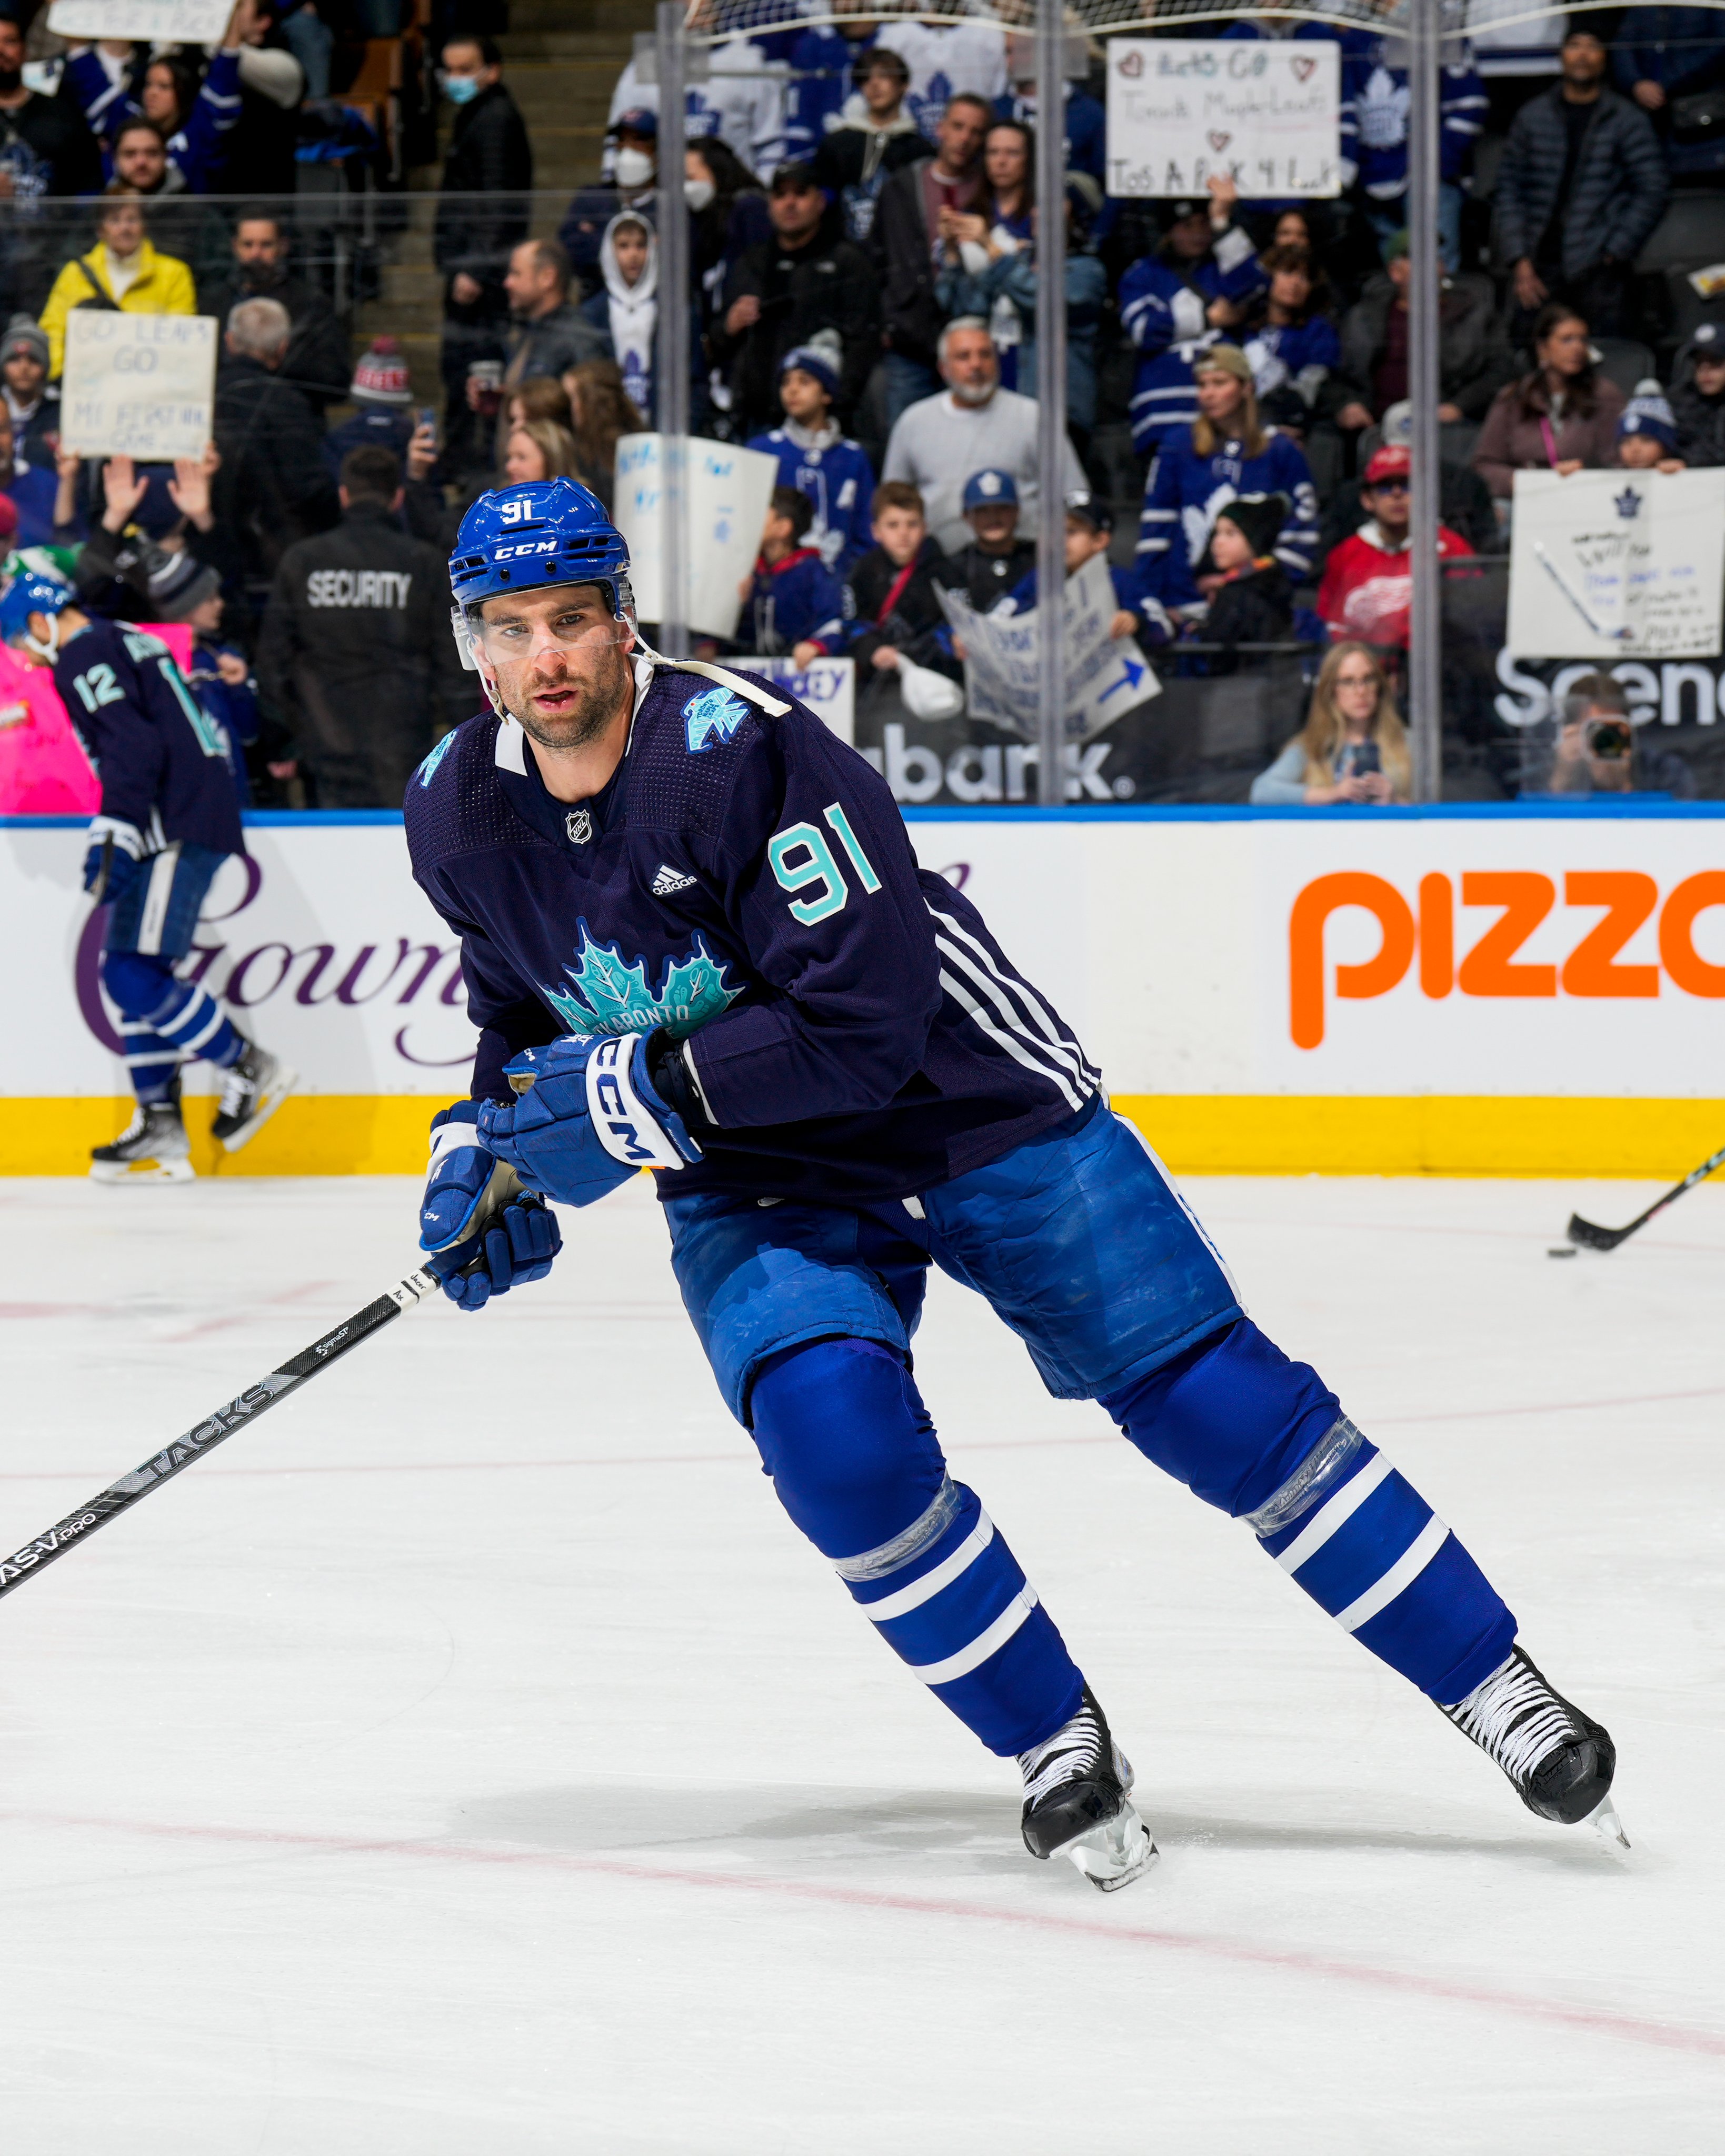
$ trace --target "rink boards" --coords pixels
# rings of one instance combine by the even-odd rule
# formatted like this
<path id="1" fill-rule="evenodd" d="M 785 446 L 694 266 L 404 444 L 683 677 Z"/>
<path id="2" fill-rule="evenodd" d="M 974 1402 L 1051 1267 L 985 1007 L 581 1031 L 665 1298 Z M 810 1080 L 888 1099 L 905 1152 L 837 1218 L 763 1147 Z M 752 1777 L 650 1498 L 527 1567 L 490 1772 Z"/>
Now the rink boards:
<path id="1" fill-rule="evenodd" d="M 1457 808 L 1352 815 L 1231 809 L 919 812 L 906 819 L 918 856 L 977 902 L 1011 956 L 1081 1034 L 1115 1097 L 1173 1166 L 1196 1171 L 1677 1175 L 1725 1141 L 1725 804 L 1645 805 L 1631 814 L 1567 803 L 1548 811 Z M 381 1173 L 418 1168 L 432 1108 L 465 1091 L 472 1045 L 454 941 L 411 881 L 398 816 L 364 814 L 249 819 L 249 863 L 230 862 L 214 884 L 188 967 L 303 1075 L 302 1091 L 225 1173 Z M 0 1051 L 0 1173 L 78 1173 L 126 1117 L 124 1070 L 95 974 L 100 928 L 80 888 L 82 819 L 0 819 L 0 917 L 7 921 Z M 202 1098 L 188 1106 L 200 1167 L 210 1166 Z M 208 1094 L 208 1073 L 197 1065 L 187 1094 Z"/>

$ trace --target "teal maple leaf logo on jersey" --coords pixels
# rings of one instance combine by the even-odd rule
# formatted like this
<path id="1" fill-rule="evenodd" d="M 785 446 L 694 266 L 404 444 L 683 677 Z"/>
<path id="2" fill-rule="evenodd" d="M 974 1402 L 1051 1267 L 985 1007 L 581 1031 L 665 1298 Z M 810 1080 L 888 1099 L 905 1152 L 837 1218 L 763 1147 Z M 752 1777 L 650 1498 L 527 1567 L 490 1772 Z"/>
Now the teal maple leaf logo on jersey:
<path id="1" fill-rule="evenodd" d="M 684 708 L 688 752 L 699 754 L 716 741 L 728 745 L 742 722 L 749 716 L 749 706 L 727 688 L 716 686 L 703 692 Z"/>
<path id="2" fill-rule="evenodd" d="M 579 923 L 582 940 L 576 965 L 564 968 L 574 988 L 544 988 L 545 997 L 574 1033 L 615 1034 L 644 1033 L 660 1026 L 677 1038 L 685 1038 L 723 1012 L 743 991 L 726 986 L 726 964 L 712 957 L 698 933 L 689 955 L 667 963 L 662 988 L 656 995 L 648 985 L 645 958 L 626 963 L 618 945 L 595 942 L 583 918 Z"/>

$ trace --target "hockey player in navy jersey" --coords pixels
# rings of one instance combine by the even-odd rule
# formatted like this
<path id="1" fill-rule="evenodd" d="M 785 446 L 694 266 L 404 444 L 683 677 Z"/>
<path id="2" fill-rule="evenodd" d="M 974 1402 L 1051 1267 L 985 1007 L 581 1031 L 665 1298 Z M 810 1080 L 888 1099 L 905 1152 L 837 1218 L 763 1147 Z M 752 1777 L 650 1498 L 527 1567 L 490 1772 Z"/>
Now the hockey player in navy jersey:
<path id="1" fill-rule="evenodd" d="M 830 413 L 839 387 L 839 362 L 836 354 L 818 342 L 789 350 L 779 364 L 778 390 L 785 417 L 783 425 L 751 438 L 747 447 L 778 459 L 781 485 L 806 495 L 814 510 L 808 536 L 828 572 L 842 581 L 871 544 L 870 510 L 875 480 L 867 457 L 858 444 L 844 437 Z"/>
<path id="2" fill-rule="evenodd" d="M 212 1134 L 230 1152 L 241 1148 L 281 1103 L 297 1075 L 240 1033 L 204 988 L 176 978 L 175 963 L 189 952 L 203 899 L 223 860 L 244 850 L 237 799 L 221 732 L 194 696 L 163 643 L 129 624 L 95 618 L 77 607 L 67 586 L 28 570 L 16 578 L 0 603 L 0 638 L 37 665 L 52 668 L 56 687 L 101 783 L 101 808 L 89 828 L 83 885 L 111 908 L 101 960 L 103 985 L 120 1012 L 126 1058 L 137 1104 L 131 1122 L 115 1142 L 94 1150 L 90 1175 L 98 1181 L 190 1180 L 193 1174 L 180 1106 L 178 1069 L 182 1060 L 207 1060 L 224 1075 Z"/>
<path id="3" fill-rule="evenodd" d="M 1036 1857 L 1065 1853 L 1105 1891 L 1137 1876 L 1156 1851 L 1128 1797 L 1133 1778 L 1098 1702 L 1001 1529 L 948 1470 L 910 1363 L 930 1265 L 980 1292 L 1019 1336 L 1055 1397 L 1097 1399 L 1147 1457 L 1235 1519 L 1320 1607 L 1428 1696 L 1502 1768 L 1529 1808 L 1549 1820 L 1609 1821 L 1614 1749 L 1605 1731 L 1553 1692 L 1516 1643 L 1516 1621 L 1463 1547 L 1307 1366 L 1287 1359 L 1249 1320 L 1212 1245 L 1136 1131 L 1111 1111 L 1098 1075 L 1049 998 L 1017 972 L 965 896 L 918 864 L 885 782 L 810 712 L 755 676 L 649 653 L 635 632 L 626 547 L 594 497 L 562 480 L 501 489 L 468 511 L 451 562 L 456 621 L 492 707 L 442 742 L 409 783 L 404 811 L 415 878 L 459 939 L 478 1042 L 471 1097 L 435 1116 L 420 1239 L 452 1298 L 468 1310 L 547 1270 L 561 1243 L 545 1199 L 583 1207 L 650 1168 L 670 1229 L 673 1270 L 726 1404 L 750 1433 L 779 1500 L 891 1649 L 986 1747 L 1021 1768 L 1024 1840 Z"/>

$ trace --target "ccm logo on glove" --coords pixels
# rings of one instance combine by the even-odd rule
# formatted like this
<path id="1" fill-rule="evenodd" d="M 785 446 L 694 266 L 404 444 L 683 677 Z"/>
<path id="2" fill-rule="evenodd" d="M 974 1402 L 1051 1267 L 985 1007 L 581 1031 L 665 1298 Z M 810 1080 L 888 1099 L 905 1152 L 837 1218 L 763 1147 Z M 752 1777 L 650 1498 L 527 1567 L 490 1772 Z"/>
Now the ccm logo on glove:
<path id="1" fill-rule="evenodd" d="M 689 1158 L 699 1158 L 699 1150 L 691 1139 L 691 1154 L 681 1151 L 660 1121 L 665 1113 L 664 1104 L 648 1105 L 637 1092 L 633 1068 L 639 1037 L 632 1035 L 607 1037 L 593 1050 L 585 1073 L 588 1112 L 602 1145 L 613 1158 L 634 1167 L 680 1169 Z"/>

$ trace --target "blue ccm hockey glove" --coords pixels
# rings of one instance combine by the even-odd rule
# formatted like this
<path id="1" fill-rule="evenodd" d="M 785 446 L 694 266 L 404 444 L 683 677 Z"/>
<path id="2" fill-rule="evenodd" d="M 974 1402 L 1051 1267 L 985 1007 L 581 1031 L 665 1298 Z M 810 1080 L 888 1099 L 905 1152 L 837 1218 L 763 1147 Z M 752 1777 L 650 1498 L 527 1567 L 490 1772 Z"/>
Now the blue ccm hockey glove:
<path id="1" fill-rule="evenodd" d="M 660 1096 L 647 1072 L 647 1035 L 629 1034 L 612 1037 L 566 1036 L 546 1047 L 526 1050 L 505 1066 L 505 1074 L 525 1096 L 507 1106 L 485 1102 L 479 1116 L 480 1140 L 527 1182 L 562 1204 L 590 1204 L 624 1183 L 642 1168 L 677 1170 L 702 1156 L 682 1116 Z"/>
<path id="2" fill-rule="evenodd" d="M 468 1099 L 433 1117 L 431 1165 L 420 1214 L 420 1249 L 433 1253 L 425 1267 L 442 1282 L 444 1293 L 463 1310 L 481 1310 L 491 1296 L 546 1276 L 562 1244 L 557 1218 L 536 1192 L 522 1193 L 512 1169 L 501 1166 L 481 1141 L 476 1128 L 483 1103 Z"/>

